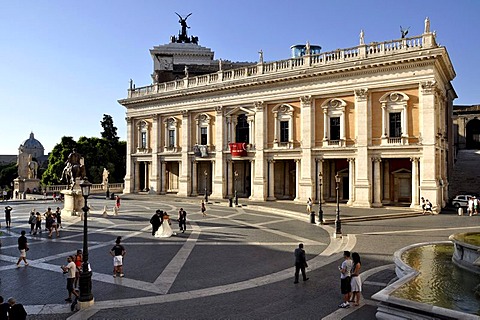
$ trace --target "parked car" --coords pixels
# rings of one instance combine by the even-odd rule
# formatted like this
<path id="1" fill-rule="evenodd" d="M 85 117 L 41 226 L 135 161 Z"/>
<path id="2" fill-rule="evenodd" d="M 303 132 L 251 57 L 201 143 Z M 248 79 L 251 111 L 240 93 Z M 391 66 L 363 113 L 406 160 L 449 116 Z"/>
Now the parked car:
<path id="1" fill-rule="evenodd" d="M 452 204 L 455 208 L 466 207 L 468 206 L 468 200 L 470 197 L 474 197 L 471 195 L 458 195 L 452 200 Z"/>

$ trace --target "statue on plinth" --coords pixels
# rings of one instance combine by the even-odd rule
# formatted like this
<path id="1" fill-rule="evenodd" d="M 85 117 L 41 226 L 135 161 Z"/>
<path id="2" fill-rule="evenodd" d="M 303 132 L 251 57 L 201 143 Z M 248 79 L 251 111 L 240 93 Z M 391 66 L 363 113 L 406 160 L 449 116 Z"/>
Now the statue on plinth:
<path id="1" fill-rule="evenodd" d="M 32 159 L 32 156 L 31 153 L 28 157 L 28 162 L 27 166 L 28 172 L 28 179 L 37 179 L 37 175 L 38 169 L 39 166 L 37 162 Z"/>
<path id="2" fill-rule="evenodd" d="M 65 178 L 67 183 L 69 186 L 70 190 L 73 190 L 75 183 L 76 178 L 85 179 L 86 177 L 86 172 L 85 167 L 83 161 L 83 157 L 78 153 L 77 153 L 75 147 L 67 158 L 66 165 L 63 170 L 61 180 Z"/>
<path id="3" fill-rule="evenodd" d="M 108 188 L 108 183 L 109 171 L 105 168 L 104 168 L 102 176 L 102 184 L 105 190 L 106 189 Z"/>

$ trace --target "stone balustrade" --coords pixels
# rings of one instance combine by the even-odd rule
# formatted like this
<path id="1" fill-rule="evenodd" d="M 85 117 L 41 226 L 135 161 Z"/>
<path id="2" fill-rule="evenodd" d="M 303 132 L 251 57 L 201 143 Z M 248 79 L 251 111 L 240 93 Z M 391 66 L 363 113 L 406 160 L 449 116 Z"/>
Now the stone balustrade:
<path id="1" fill-rule="evenodd" d="M 50 185 L 45 187 L 45 191 L 48 193 L 59 192 L 63 190 L 67 190 L 68 189 L 68 185 Z M 112 192 L 113 191 L 117 192 L 122 191 L 124 187 L 124 183 L 111 183 L 107 186 L 109 186 L 109 190 Z M 92 184 L 91 189 L 91 193 L 96 193 L 105 192 L 105 190 L 103 184 Z"/>
<path id="2" fill-rule="evenodd" d="M 260 76 L 264 74 L 268 74 L 279 73 L 291 70 L 302 69 L 313 66 L 332 65 L 347 61 L 352 61 L 375 57 L 396 52 L 406 52 L 420 49 L 426 46 L 435 47 L 436 44 L 431 34 L 424 34 L 424 35 L 401 39 L 382 42 L 372 42 L 372 43 L 344 49 L 339 49 L 314 55 L 307 55 L 284 60 L 262 63 L 241 68 L 221 71 L 215 73 L 186 78 L 142 87 L 133 88 L 128 90 L 128 98 L 132 98 L 191 88 L 206 86 L 213 84 L 243 79 L 254 76 Z"/>

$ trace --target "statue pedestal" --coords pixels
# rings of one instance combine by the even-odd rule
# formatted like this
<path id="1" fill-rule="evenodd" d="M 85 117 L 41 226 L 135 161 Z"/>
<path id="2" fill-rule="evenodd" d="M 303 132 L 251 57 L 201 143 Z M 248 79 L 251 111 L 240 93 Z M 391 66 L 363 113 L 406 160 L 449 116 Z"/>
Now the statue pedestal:
<path id="1" fill-rule="evenodd" d="M 21 177 L 14 179 L 14 191 L 18 191 L 20 197 L 22 193 L 27 191 L 27 188 L 31 193 L 35 190 L 34 189 L 38 191 L 40 187 L 40 179 L 28 179 L 20 178 Z"/>
<path id="2" fill-rule="evenodd" d="M 64 207 L 61 211 L 62 215 L 68 215 L 75 216 L 83 213 L 82 208 L 84 205 L 84 199 L 80 190 L 62 190 L 61 192 L 64 196 Z"/>

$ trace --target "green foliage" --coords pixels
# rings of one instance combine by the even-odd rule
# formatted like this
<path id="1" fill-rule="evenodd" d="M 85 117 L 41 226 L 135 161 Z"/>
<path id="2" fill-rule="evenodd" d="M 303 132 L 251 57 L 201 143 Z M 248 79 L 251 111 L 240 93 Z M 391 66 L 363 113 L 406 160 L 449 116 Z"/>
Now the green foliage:
<path id="1" fill-rule="evenodd" d="M 104 114 L 103 120 L 101 123 L 104 130 L 101 134 L 103 138 L 93 137 L 80 137 L 77 142 L 71 137 L 62 137 L 61 142 L 54 147 L 49 158 L 49 164 L 42 176 L 42 183 L 45 185 L 59 184 L 66 183 L 60 181 L 61 175 L 66 163 L 67 159 L 73 148 L 76 148 L 78 153 L 84 158 L 87 176 L 92 183 L 102 183 L 103 168 L 107 168 L 110 172 L 109 183 L 119 182 L 123 182 L 126 171 L 126 141 L 119 141 L 117 134 L 117 129 L 113 124 L 112 117 Z"/>
<path id="2" fill-rule="evenodd" d="M 103 116 L 103 120 L 100 122 L 103 129 L 101 133 L 101 137 L 106 140 L 112 143 L 113 144 L 117 143 L 119 141 L 119 137 L 117 135 L 117 129 L 114 125 L 113 123 L 113 119 L 110 115 L 104 114 Z"/>
<path id="3" fill-rule="evenodd" d="M 17 164 L 15 163 L 9 163 L 11 164 L 0 165 L 0 187 L 9 189 L 12 182 L 18 175 L 18 171 Z"/>

